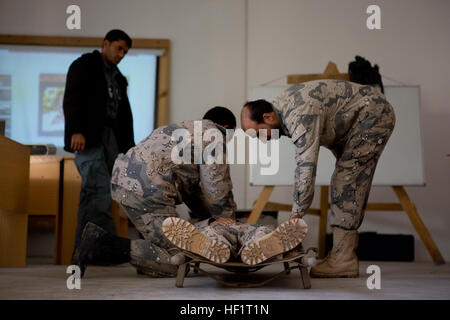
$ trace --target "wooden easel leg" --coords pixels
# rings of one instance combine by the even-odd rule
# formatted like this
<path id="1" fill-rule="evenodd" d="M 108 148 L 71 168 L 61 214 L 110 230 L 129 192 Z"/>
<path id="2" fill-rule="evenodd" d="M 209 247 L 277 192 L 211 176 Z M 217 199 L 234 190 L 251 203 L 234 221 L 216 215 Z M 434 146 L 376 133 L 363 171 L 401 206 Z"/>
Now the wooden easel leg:
<path id="1" fill-rule="evenodd" d="M 432 257 L 435 264 L 444 264 L 445 262 L 440 252 L 432 238 L 428 230 L 420 217 L 414 204 L 412 203 L 403 186 L 393 186 L 394 191 L 399 199 L 403 209 L 407 214 L 413 225 L 427 249 Z"/>
<path id="2" fill-rule="evenodd" d="M 329 190 L 329 186 L 321 186 L 320 197 L 320 211 L 319 234 L 319 246 L 318 255 L 320 259 L 325 258 L 326 242 L 327 221 L 328 215 L 328 210 L 330 206 L 328 200 Z"/>
<path id="3" fill-rule="evenodd" d="M 248 224 L 255 224 L 258 220 L 274 188 L 274 186 L 264 186 L 264 187 L 258 199 L 255 204 L 253 209 L 247 221 Z"/>

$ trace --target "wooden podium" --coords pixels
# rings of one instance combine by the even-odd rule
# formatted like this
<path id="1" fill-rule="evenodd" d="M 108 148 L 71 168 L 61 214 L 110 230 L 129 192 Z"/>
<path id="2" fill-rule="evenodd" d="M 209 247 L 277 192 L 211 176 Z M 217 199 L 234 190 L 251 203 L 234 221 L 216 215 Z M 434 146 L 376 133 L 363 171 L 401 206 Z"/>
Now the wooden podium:
<path id="1" fill-rule="evenodd" d="M 432 258 L 435 264 L 444 264 L 445 262 L 431 235 L 421 219 L 415 206 L 411 201 L 403 186 L 391 186 L 399 200 L 399 203 L 368 203 L 365 211 L 402 211 L 406 212 L 413 225 Z M 328 211 L 330 210 L 329 195 L 329 186 L 320 186 L 320 209 L 311 208 L 307 210 L 306 214 L 312 214 L 320 216 L 318 246 L 320 259 L 325 256 L 325 247 L 328 216 Z M 253 224 L 257 222 L 263 210 L 278 211 L 292 211 L 292 205 L 268 202 L 270 196 L 275 186 L 266 185 L 263 189 L 259 197 L 255 203 L 252 211 L 246 223 Z M 287 75 L 287 83 L 291 84 L 322 79 L 330 79 L 349 80 L 349 74 L 339 73 L 336 64 L 329 62 L 323 74 L 291 75 Z"/>
<path id="2" fill-rule="evenodd" d="M 27 205 L 29 178 L 29 170 L 30 148 L 5 137 L 0 135 L 0 151 L 1 155 L 0 160 L 0 267 L 25 267 L 26 265 L 28 224 Z"/>

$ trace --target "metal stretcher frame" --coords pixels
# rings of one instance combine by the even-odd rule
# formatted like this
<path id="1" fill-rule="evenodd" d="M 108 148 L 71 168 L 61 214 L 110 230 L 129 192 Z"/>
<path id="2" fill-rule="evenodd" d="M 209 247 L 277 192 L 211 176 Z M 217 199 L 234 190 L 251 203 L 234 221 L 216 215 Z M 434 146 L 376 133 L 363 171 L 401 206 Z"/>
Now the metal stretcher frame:
<path id="1" fill-rule="evenodd" d="M 303 263 L 302 258 L 306 256 L 307 252 L 290 251 L 286 256 L 281 259 L 273 260 L 253 266 L 245 264 L 241 262 L 229 262 L 221 264 L 210 261 L 189 252 L 184 252 L 187 261 L 178 267 L 178 272 L 176 280 L 176 287 L 183 288 L 185 276 L 189 273 L 187 272 L 191 267 L 196 273 L 200 272 L 209 277 L 212 278 L 224 286 L 244 288 L 257 287 L 262 286 L 268 283 L 282 275 L 286 274 L 290 274 L 291 270 L 299 269 L 300 277 L 300 287 L 304 289 L 310 289 L 311 285 L 307 265 Z M 217 276 L 200 268 L 201 263 L 212 265 L 219 268 L 225 269 L 228 271 L 242 274 L 256 271 L 273 264 L 283 263 L 285 270 L 268 277 L 264 280 L 257 282 L 248 282 L 224 281 Z"/>

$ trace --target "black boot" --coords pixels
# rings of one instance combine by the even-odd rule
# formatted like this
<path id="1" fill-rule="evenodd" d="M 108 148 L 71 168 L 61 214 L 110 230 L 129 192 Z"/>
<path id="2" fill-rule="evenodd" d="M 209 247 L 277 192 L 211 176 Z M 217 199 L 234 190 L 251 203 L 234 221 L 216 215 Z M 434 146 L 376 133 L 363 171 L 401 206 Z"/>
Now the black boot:
<path id="1" fill-rule="evenodd" d="M 124 263 L 130 261 L 130 239 L 123 238 L 112 235 L 103 229 L 91 222 L 89 222 L 84 228 L 80 244 L 76 250 L 73 257 L 73 263 L 80 267 L 81 276 L 82 278 L 88 264 L 103 265 L 111 265 Z"/>

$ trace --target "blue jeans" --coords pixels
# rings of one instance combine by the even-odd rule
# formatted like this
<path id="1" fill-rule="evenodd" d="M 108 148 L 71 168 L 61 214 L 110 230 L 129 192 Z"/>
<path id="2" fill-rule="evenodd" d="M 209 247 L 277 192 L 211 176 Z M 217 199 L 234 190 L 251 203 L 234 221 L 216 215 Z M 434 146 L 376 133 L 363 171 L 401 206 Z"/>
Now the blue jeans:
<path id="1" fill-rule="evenodd" d="M 115 224 L 111 216 L 111 211 L 112 203 L 110 187 L 110 175 L 105 158 L 103 147 L 97 147 L 88 149 L 81 153 L 76 154 L 74 161 L 81 176 L 82 181 L 78 211 L 78 218 L 75 241 L 75 249 L 79 245 L 84 227 L 88 222 L 92 222 L 114 235 L 117 235 Z"/>

